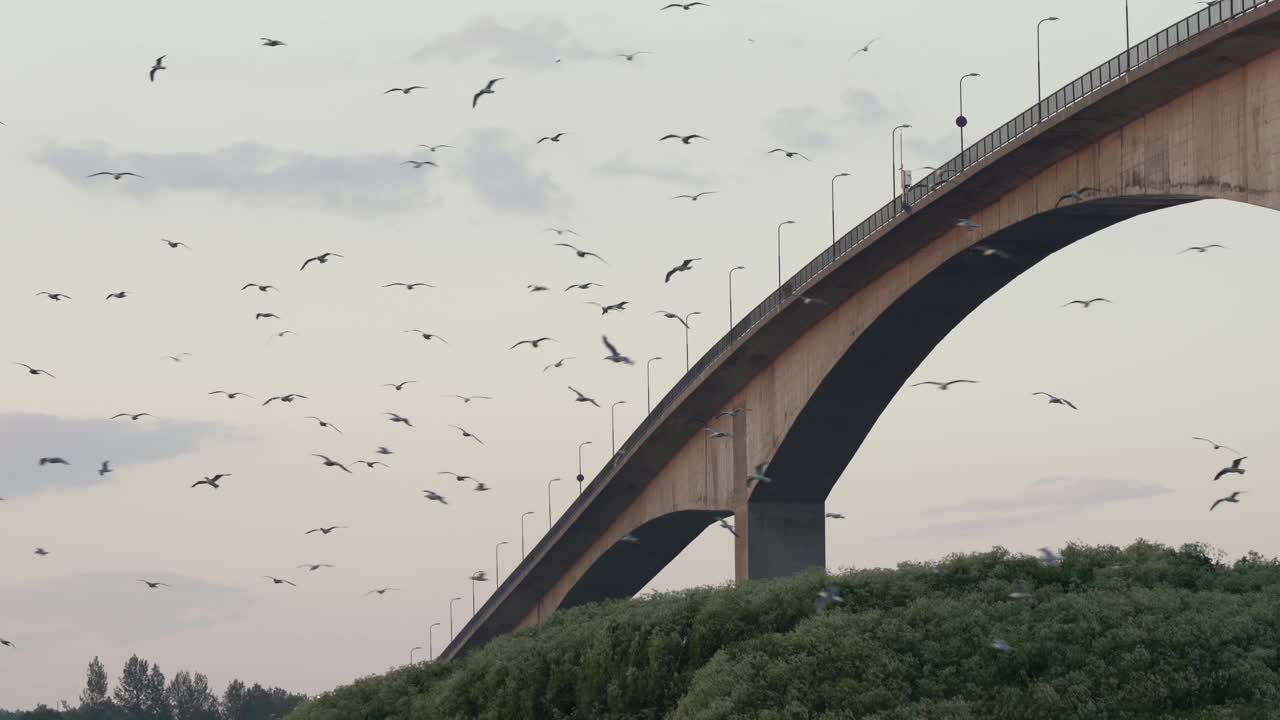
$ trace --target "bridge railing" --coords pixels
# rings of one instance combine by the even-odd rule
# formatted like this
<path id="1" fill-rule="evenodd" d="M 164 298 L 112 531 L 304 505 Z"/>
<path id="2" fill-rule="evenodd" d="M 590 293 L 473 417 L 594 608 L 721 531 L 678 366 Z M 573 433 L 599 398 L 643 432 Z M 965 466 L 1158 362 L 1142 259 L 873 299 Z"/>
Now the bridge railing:
<path id="1" fill-rule="evenodd" d="M 1255 9 L 1279 0 L 1217 0 L 1194 14 L 1166 28 L 1072 81 L 967 148 L 920 181 L 907 189 L 903 196 L 882 207 L 823 251 L 749 312 L 704 354 L 666 394 L 620 446 L 624 451 L 656 426 L 678 402 L 682 395 L 702 377 L 713 364 L 754 327 L 775 313 L 789 298 L 840 257 L 858 247 L 877 231 L 892 222 L 910 206 L 936 192 L 971 167 L 1077 102 L 1202 32 L 1219 26 Z M 531 558 L 575 517 L 577 509 L 591 501 L 599 487 L 596 483 L 615 471 L 618 462 L 609 462 L 593 479 L 586 492 L 577 497 L 530 553 Z M 506 579 L 511 582 L 522 576 L 526 566 L 523 561 Z"/>

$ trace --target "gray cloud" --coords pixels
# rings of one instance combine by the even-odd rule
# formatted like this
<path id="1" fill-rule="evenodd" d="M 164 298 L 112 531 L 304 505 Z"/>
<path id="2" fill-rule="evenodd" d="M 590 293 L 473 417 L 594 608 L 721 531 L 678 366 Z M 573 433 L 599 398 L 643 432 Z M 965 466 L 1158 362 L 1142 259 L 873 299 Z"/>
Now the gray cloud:
<path id="1" fill-rule="evenodd" d="M 112 476 L 99 477 L 96 470 L 101 461 L 110 459 L 114 465 L 121 467 L 164 460 L 188 453 L 210 438 L 229 434 L 230 430 L 212 423 L 159 420 L 138 423 L 100 419 L 77 419 L 38 414 L 0 414 L 0 496 L 10 498 L 52 490 L 89 486 L 110 480 Z M 64 457 L 71 465 L 36 466 L 39 457 Z"/>
<path id="2" fill-rule="evenodd" d="M 95 637 L 114 643 L 137 643 L 183 630 L 206 627 L 245 615 L 251 601 L 238 589 L 193 578 L 170 574 L 140 575 L 82 575 L 33 584 L 7 587 L 0 595 L 0 615 L 29 630 L 25 633 L 28 640 L 68 632 Z M 172 587 L 150 590 L 136 579 L 141 578 L 169 583 Z"/>
<path id="3" fill-rule="evenodd" d="M 453 62 L 479 59 L 499 64 L 550 67 L 557 58 L 592 58 L 600 55 L 582 43 L 564 22 L 553 18 L 531 18 L 518 25 L 507 25 L 491 17 L 482 17 L 473 20 L 461 29 L 443 36 L 417 51 L 412 58 L 421 61 L 443 58 Z"/>
<path id="4" fill-rule="evenodd" d="M 594 168 L 594 172 L 601 175 L 619 177 L 640 177 L 686 184 L 692 192 L 713 181 L 707 175 L 698 175 L 681 168 L 667 165 L 649 164 L 633 161 L 629 154 L 623 153 L 616 156 Z"/>
<path id="5" fill-rule="evenodd" d="M 859 88 L 846 90 L 843 97 L 846 108 L 843 119 L 860 127 L 881 126 L 885 124 L 889 117 L 889 113 L 877 96 L 867 90 Z"/>
<path id="6" fill-rule="evenodd" d="M 104 184 L 137 195 L 169 190 L 214 191 L 246 200 L 287 198 L 359 214 L 406 210 L 425 204 L 429 198 L 422 181 L 437 169 L 429 168 L 417 171 L 401 164 L 404 158 L 393 154 L 330 156 L 281 150 L 247 141 L 208 152 L 147 153 L 119 151 L 104 143 L 69 146 L 53 142 L 37 154 L 37 159 L 77 185 Z M 87 179 L 86 175 L 105 170 L 138 172 L 146 179 L 125 178 L 118 182 L 108 178 Z"/>
<path id="7" fill-rule="evenodd" d="M 546 174 L 536 174 L 528 165 L 533 152 L 527 143 L 520 144 L 511 131 L 494 128 L 482 128 L 469 131 L 464 138 L 469 152 L 462 155 L 457 170 L 481 200 L 496 210 L 535 213 L 546 211 L 560 199 L 560 189 Z"/>
<path id="8" fill-rule="evenodd" d="M 1044 521 L 1049 521 L 1103 505 L 1170 494 L 1171 489 L 1164 486 L 1127 480 L 1054 476 L 1033 482 L 1017 493 L 945 506 L 932 511 L 941 514 L 964 514 L 972 517 L 930 524 L 909 536 L 945 538 L 978 535 L 996 529 L 1025 526 Z"/>

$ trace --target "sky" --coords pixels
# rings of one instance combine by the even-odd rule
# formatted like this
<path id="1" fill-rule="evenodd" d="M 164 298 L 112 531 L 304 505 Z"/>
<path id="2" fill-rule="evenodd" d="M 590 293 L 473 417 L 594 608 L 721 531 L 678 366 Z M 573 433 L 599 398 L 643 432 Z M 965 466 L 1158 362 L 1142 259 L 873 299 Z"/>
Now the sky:
<path id="1" fill-rule="evenodd" d="M 1043 85 L 1054 89 L 1124 48 L 1124 12 L 1120 0 L 847 3 L 723 0 L 689 11 L 658 11 L 661 3 L 497 0 L 450 4 L 227 0 L 213 8 L 138 0 L 126 11 L 96 3 L 7 7 L 0 56 L 9 68 L 0 102 L 0 182 L 5 236 L 0 291 L 0 635 L 0 707 L 75 700 L 95 654 L 115 673 L 133 652 L 172 672 L 199 669 L 219 688 L 234 677 L 312 693 L 407 662 L 413 646 L 445 646 L 452 597 L 458 628 L 470 614 L 470 572 L 493 569 L 496 543 L 503 577 L 519 558 L 522 512 L 528 548 L 546 531 L 548 492 L 556 515 L 573 499 L 579 441 L 588 478 L 609 455 L 611 403 L 616 401 L 619 444 L 644 417 L 645 371 L 600 361 L 602 331 L 638 360 L 652 358 L 655 402 L 682 375 L 683 331 L 654 311 L 696 312 L 690 338 L 694 360 L 729 328 L 726 274 L 734 265 L 734 316 L 741 317 L 775 286 L 775 226 L 786 218 L 783 271 L 792 274 L 830 243 L 829 178 L 843 171 L 835 206 L 841 233 L 889 200 L 883 184 L 891 127 L 906 122 L 906 167 L 941 164 L 956 152 L 956 79 L 966 71 L 967 139 L 979 138 L 1035 102 L 1035 21 L 1056 14 L 1043 35 Z M 1271 438 L 1280 347 L 1267 328 L 1280 296 L 1272 276 L 1280 217 L 1264 208 L 1210 200 L 1130 220 L 1068 247 L 1023 275 L 973 313 L 925 361 L 915 379 L 979 378 L 949 391 L 902 390 L 830 495 L 827 555 L 830 568 L 879 567 L 1002 546 L 1024 552 L 1068 543 L 1207 542 L 1231 556 L 1280 553 L 1280 530 L 1267 520 L 1272 459 L 1250 455 L 1247 476 L 1210 481 L 1231 456 L 1189 438 L 1202 434 L 1248 453 Z M 733 538 L 713 526 L 652 582 L 647 591 L 723 583 L 733 578 Z M 1193 11 L 1193 3 L 1130 0 L 1135 42 Z M 606 263 L 557 247 L 548 227 L 571 227 Z M 326 469 L 311 454 L 386 461 L 387 468 Z M 494 489 L 480 494 L 439 471 L 472 474 Z M 1247 489 L 1242 504 L 1205 512 L 1228 489 Z M 704 259 L 666 285 L 661 276 L 687 256 Z M 656 139 L 696 131 L 712 141 L 686 146 Z M 1068 397 L 1080 411 L 1045 405 L 1038 389 Z M 301 261 L 326 251 L 345 256 L 300 272 Z M 1060 307 L 1074 297 L 1112 298 L 1087 310 Z M 231 473 L 218 491 L 190 484 L 213 473 Z M 494 77 L 506 78 L 473 109 L 471 95 Z M 1202 256 L 1177 252 L 1208 241 L 1230 246 Z M 546 335 L 560 342 L 508 350 L 516 340 Z M 574 402 L 569 384 L 600 400 L 602 409 Z M 145 179 L 84 177 L 103 170 L 139 172 Z M 623 300 L 629 309 L 603 317 L 595 305 Z M 309 396 L 288 405 L 261 401 L 287 392 Z M 448 496 L 447 507 L 420 499 L 425 487 Z M 811 161 L 765 154 L 778 146 L 804 153 Z M 605 286 L 567 294 L 564 286 L 589 280 Z M 146 72 L 162 53 L 167 67 L 150 83 Z M 327 536 L 304 533 L 323 524 L 348 526 Z M 11 362 L 29 363 L 57 377 L 32 376 Z M 240 291 L 249 282 L 277 285 L 279 292 Z M 693 204 L 674 194 L 718 190 Z M 36 466 L 46 456 L 66 457 L 70 466 Z M 465 426 L 486 444 L 468 441 L 449 425 Z M 387 411 L 411 418 L 413 428 L 388 422 Z M 38 291 L 65 292 L 73 299 L 52 303 Z M 383 90 L 417 84 L 427 90 L 383 95 Z M 388 282 L 431 282 L 408 293 Z M 650 50 L 629 63 L 615 53 Z M 215 389 L 253 394 L 228 401 Z M 111 415 L 150 412 L 137 423 Z M 148 591 L 139 577 L 172 585 Z M 451 394 L 492 396 L 463 404 Z M 431 154 L 417 144 L 454 144 Z M 563 130 L 562 143 L 535 142 Z"/>

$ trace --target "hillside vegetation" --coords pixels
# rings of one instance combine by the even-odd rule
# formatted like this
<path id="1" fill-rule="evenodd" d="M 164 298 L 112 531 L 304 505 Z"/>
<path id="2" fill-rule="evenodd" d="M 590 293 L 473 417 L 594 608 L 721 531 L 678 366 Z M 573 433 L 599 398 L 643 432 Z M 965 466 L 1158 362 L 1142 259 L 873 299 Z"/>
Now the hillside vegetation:
<path id="1" fill-rule="evenodd" d="M 1202 544 L 1173 549 L 1141 541 L 1127 548 L 1072 546 L 1057 567 L 1002 550 L 950 557 L 936 565 L 904 564 L 895 570 L 860 570 L 828 578 L 816 573 L 781 580 L 693 590 L 558 612 L 548 623 L 502 638 L 456 662 L 423 664 L 364 679 L 321 696 L 290 714 L 289 720 L 360 720 L 594 718 L 917 720 L 1104 718 L 1256 719 L 1280 717 L 1280 562 L 1253 554 L 1226 564 Z M 827 582 L 838 586 L 845 601 L 817 614 L 816 595 Z M 1008 642 L 1007 653 L 991 647 L 996 638 Z"/>

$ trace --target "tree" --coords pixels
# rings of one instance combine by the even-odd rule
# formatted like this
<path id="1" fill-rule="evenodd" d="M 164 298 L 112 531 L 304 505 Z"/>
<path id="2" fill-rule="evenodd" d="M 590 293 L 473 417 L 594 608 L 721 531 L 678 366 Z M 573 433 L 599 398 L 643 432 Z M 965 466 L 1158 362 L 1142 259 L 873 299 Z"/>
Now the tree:
<path id="1" fill-rule="evenodd" d="M 125 663 L 113 694 L 116 703 L 129 714 L 146 717 L 146 702 L 150 665 L 148 661 L 141 659 L 136 655 L 132 655 Z"/>
<path id="2" fill-rule="evenodd" d="M 151 671 L 147 677 L 144 696 L 144 708 L 147 718 L 154 720 L 172 720 L 173 716 L 167 692 L 166 678 L 157 664 L 152 666 Z"/>
<path id="3" fill-rule="evenodd" d="M 190 674 L 184 670 L 175 674 L 170 683 L 167 691 L 168 699 L 174 720 L 219 720 L 217 698 L 209 688 L 207 677 L 200 673 Z"/>
<path id="4" fill-rule="evenodd" d="M 283 717 L 306 700 L 306 696 L 289 692 L 277 687 L 267 689 L 256 683 L 248 688 L 240 680 L 233 680 L 225 690 L 222 703 L 222 720 L 264 720 Z"/>
<path id="5" fill-rule="evenodd" d="M 222 716 L 224 720 L 244 720 L 245 693 L 246 689 L 244 683 L 234 678 L 226 687 L 221 704 Z"/>
<path id="6" fill-rule="evenodd" d="M 81 708 L 94 708 L 104 704 L 108 701 L 108 680 L 106 670 L 97 656 L 88 664 L 86 686 L 80 697 Z"/>

